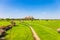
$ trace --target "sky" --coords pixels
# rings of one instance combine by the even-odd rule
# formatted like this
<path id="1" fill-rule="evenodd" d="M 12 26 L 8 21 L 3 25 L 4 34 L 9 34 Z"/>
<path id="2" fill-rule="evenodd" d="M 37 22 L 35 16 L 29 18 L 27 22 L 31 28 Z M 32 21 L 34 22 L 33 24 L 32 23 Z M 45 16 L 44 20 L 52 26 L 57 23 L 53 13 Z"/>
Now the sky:
<path id="1" fill-rule="evenodd" d="M 24 18 L 26 16 L 33 16 L 34 18 L 45 19 L 60 19 L 60 0 L 0 0 L 0 18 Z"/>

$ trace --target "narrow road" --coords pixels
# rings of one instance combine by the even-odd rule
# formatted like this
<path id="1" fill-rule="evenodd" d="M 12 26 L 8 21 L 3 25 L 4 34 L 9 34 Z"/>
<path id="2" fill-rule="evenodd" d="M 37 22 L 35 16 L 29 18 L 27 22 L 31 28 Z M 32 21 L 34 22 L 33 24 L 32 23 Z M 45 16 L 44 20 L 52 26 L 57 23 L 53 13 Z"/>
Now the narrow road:
<path id="1" fill-rule="evenodd" d="M 35 40 L 41 40 L 36 33 L 32 27 L 33 26 L 29 26 L 32 32 L 34 39 Z"/>

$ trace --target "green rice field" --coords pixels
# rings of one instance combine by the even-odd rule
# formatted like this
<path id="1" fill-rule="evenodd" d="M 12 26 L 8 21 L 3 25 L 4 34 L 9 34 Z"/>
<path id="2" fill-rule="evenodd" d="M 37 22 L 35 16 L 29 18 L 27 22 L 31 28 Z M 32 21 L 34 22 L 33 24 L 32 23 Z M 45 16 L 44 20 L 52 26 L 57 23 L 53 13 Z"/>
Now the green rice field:
<path id="1" fill-rule="evenodd" d="M 47 20 L 49 21 L 43 20 L 32 20 L 34 21 L 29 20 L 25 20 L 22 22 L 18 21 L 20 20 L 15 20 L 15 21 L 17 25 L 18 26 L 15 26 L 11 29 L 6 32 L 8 34 L 5 36 L 6 40 L 34 40 L 33 35 L 29 27 L 31 24 L 32 27 L 40 38 L 42 40 L 60 40 L 60 33 L 57 32 L 57 28 L 59 28 L 60 26 L 60 20 Z M 3 25 L 5 26 L 10 24 L 10 21 L 2 20 L 4 21 L 0 21 L 0 26 L 4 26 Z"/>

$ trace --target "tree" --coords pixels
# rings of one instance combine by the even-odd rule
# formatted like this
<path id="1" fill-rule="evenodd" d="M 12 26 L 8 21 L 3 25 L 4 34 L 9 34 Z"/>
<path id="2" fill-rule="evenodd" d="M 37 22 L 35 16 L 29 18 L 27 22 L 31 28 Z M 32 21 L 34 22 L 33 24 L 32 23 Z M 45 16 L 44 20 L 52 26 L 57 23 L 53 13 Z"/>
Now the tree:
<path id="1" fill-rule="evenodd" d="M 5 19 L 8 21 L 11 19 L 7 18 Z"/>

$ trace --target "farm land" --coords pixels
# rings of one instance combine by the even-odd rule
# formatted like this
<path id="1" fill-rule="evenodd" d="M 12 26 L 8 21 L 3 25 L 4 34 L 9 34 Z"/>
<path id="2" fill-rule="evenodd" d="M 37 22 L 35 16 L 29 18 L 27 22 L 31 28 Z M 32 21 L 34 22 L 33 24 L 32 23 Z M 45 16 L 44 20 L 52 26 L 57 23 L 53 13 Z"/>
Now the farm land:
<path id="1" fill-rule="evenodd" d="M 60 28 L 60 20 L 23 20 L 21 23 L 21 20 L 14 20 L 16 24 L 16 26 L 12 26 L 12 28 L 7 31 L 6 32 L 6 36 L 3 37 L 7 40 L 34 40 L 33 34 L 29 26 L 31 26 L 34 30 L 40 39 L 41 40 L 60 40 L 60 33 L 57 32 L 57 29 Z M 9 21 L 5 20 L 0 20 L 0 28 L 2 26 L 6 26 L 10 24 L 10 19 Z"/>

